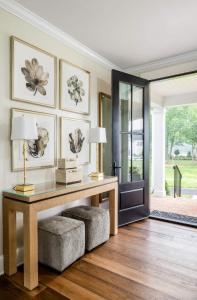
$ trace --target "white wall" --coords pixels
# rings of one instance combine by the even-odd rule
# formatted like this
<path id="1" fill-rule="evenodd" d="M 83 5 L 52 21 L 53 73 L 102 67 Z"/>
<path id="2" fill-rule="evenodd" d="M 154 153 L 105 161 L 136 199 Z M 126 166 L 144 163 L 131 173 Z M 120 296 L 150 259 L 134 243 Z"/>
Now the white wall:
<path id="1" fill-rule="evenodd" d="M 98 100 L 98 92 L 110 93 L 110 88 L 111 72 L 107 69 L 75 51 L 72 49 L 67 47 L 62 43 L 56 40 L 42 32 L 13 15 L 2 10 L 0 10 L 0 142 L 0 194 L 3 190 L 11 187 L 22 180 L 22 173 L 11 172 L 11 167 L 10 130 L 10 109 L 14 107 L 24 109 L 47 112 L 57 114 L 59 118 L 62 116 L 81 117 L 80 115 L 66 112 L 58 109 L 46 108 L 30 104 L 10 100 L 10 45 L 9 36 L 14 35 L 51 53 L 59 58 L 62 58 L 75 64 L 91 72 L 90 90 L 91 115 L 87 118 L 91 120 L 91 126 L 97 126 Z M 39 183 L 54 180 L 54 168 L 50 169 L 28 171 L 28 181 L 35 183 Z M 2 207 L 2 196 L 0 196 L 0 268 L 0 274 L 3 270 L 3 242 Z M 22 221 L 22 217 L 19 213 L 17 216 L 18 247 L 22 247 L 22 237 L 21 233 Z M 85 172 L 89 172 L 94 169 L 95 165 L 96 155 L 95 146 L 92 145 L 91 164 L 85 168 Z M 58 213 L 62 208 L 57 209 L 53 209 L 40 214 L 40 218 L 46 217 Z M 59 139 L 60 133 L 60 123 L 58 118 L 57 136 L 58 158 L 60 155 L 60 143 Z M 87 202 L 89 200 L 83 200 Z"/>

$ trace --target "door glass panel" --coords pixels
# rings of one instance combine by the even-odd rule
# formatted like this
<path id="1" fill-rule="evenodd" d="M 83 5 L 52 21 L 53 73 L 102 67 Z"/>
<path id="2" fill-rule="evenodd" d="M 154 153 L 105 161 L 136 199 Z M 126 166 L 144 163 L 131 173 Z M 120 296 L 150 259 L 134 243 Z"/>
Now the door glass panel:
<path id="1" fill-rule="evenodd" d="M 144 177 L 143 170 L 143 147 L 144 149 L 143 140 L 143 135 L 133 135 L 132 140 L 132 181 L 136 181 L 143 180 L 143 175 Z"/>
<path id="2" fill-rule="evenodd" d="M 132 130 L 136 133 L 142 133 L 143 131 L 143 87 L 133 86 L 132 95 Z"/>
<path id="3" fill-rule="evenodd" d="M 121 153 L 120 151 L 121 159 L 121 168 L 120 172 L 121 176 L 120 175 L 121 183 L 131 182 L 131 135 L 129 134 L 121 134 Z"/>
<path id="4" fill-rule="evenodd" d="M 131 85 L 129 84 L 120 82 L 119 85 L 119 90 L 120 108 L 120 116 L 121 132 L 127 132 L 131 131 Z"/>

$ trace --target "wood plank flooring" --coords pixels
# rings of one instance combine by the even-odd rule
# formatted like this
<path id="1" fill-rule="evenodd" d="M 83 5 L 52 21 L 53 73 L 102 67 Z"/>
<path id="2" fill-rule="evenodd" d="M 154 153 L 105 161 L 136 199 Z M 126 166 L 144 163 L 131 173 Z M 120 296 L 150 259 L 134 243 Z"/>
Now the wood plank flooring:
<path id="1" fill-rule="evenodd" d="M 4 276 L 0 276 L 0 300 L 19 300 L 23 299 L 48 300 L 77 299 L 76 300 L 90 299 L 92 300 L 103 299 L 116 300 L 127 299 L 136 300 L 134 299 L 162 300 L 166 299 L 197 300 L 197 229 L 148 219 L 143 221 L 120 228 L 117 236 L 111 237 L 110 241 L 99 247 L 86 255 L 61 274 L 42 266 L 39 267 L 39 279 L 40 287 L 29 293 L 21 287 L 22 279 L 22 271 L 20 267 L 17 274 L 8 279 Z"/>

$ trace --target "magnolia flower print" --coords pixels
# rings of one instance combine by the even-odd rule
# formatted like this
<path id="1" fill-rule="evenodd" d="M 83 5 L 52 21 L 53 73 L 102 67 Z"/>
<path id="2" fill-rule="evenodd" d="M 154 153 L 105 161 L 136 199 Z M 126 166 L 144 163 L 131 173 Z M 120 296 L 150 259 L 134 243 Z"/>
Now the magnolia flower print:
<path id="1" fill-rule="evenodd" d="M 43 67 L 44 66 L 41 66 L 36 58 L 33 58 L 31 61 L 27 60 L 25 60 L 25 67 L 23 67 L 22 66 L 21 71 L 25 77 L 26 82 L 26 86 L 28 90 L 29 90 L 34 93 L 32 94 L 35 96 L 37 92 L 44 96 L 46 95 L 46 91 L 45 87 L 48 83 L 49 74 L 48 72 L 44 72 Z"/>
<path id="2" fill-rule="evenodd" d="M 83 82 L 81 80 L 80 81 L 76 75 L 72 75 L 67 81 L 68 92 L 70 96 L 70 97 L 74 102 L 75 100 L 76 107 L 78 103 L 83 101 L 82 97 L 85 95 L 85 90 L 83 88 Z"/>

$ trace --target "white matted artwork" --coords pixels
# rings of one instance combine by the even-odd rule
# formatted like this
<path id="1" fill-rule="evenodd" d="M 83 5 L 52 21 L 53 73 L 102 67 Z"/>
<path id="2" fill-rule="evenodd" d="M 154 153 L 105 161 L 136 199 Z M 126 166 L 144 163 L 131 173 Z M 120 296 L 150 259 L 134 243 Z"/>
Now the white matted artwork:
<path id="1" fill-rule="evenodd" d="M 16 117 L 22 116 L 23 115 L 29 117 L 34 117 L 36 120 L 38 132 L 38 140 L 27 141 L 27 169 L 35 169 L 51 167 L 56 167 L 56 147 L 57 143 L 56 139 L 56 135 L 57 117 L 52 114 L 48 114 L 37 112 L 18 109 L 11 109 L 11 120 Z M 18 171 L 23 170 L 23 141 L 12 141 L 12 171 Z"/>
<path id="2" fill-rule="evenodd" d="M 76 157 L 78 165 L 87 164 L 90 162 L 90 152 L 89 137 L 90 125 L 90 121 L 86 120 L 78 119 L 74 119 L 66 118 L 62 117 L 61 122 L 61 157 L 71 159 Z"/>
<path id="3" fill-rule="evenodd" d="M 60 103 L 61 109 L 83 114 L 90 114 L 90 96 L 89 98 L 90 90 L 90 73 L 87 71 L 81 68 L 71 64 L 63 60 L 60 60 Z"/>
<path id="4" fill-rule="evenodd" d="M 47 52 L 25 42 L 17 38 L 12 36 L 11 38 L 12 64 L 12 99 L 25 102 L 29 102 L 33 104 L 54 107 L 56 106 L 56 88 L 57 84 L 56 79 L 57 65 L 57 61 L 56 57 L 52 55 Z"/>

